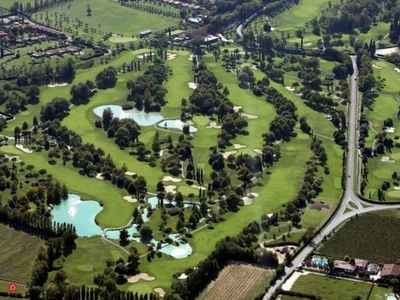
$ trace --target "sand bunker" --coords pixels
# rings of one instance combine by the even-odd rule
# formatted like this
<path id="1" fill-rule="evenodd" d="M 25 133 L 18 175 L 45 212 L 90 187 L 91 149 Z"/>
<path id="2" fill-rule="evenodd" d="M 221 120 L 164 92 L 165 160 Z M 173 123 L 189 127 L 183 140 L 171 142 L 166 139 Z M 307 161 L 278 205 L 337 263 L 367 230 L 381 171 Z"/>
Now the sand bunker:
<path id="1" fill-rule="evenodd" d="M 176 58 L 177 56 L 177 54 L 176 53 L 172 53 L 168 52 L 167 55 L 167 60 L 172 60 Z"/>
<path id="2" fill-rule="evenodd" d="M 171 251 L 170 256 L 176 258 L 183 257 L 188 255 L 188 252 L 184 249 L 178 247 Z"/>
<path id="3" fill-rule="evenodd" d="M 143 59 L 145 57 L 147 57 L 151 55 L 148 53 L 143 53 L 145 54 L 141 54 L 137 55 L 138 58 Z"/>
<path id="4" fill-rule="evenodd" d="M 400 186 L 394 186 L 395 191 L 396 190 L 400 190 Z"/>
<path id="5" fill-rule="evenodd" d="M 130 176 L 136 175 L 136 173 L 131 171 L 127 171 L 126 170 L 125 175 Z"/>
<path id="6" fill-rule="evenodd" d="M 258 154 L 263 154 L 262 150 L 258 149 L 253 149 L 254 152 Z"/>
<path id="7" fill-rule="evenodd" d="M 17 162 L 21 162 L 21 160 L 19 156 L 13 155 L 15 156 L 4 155 L 4 157 L 9 159 L 11 161 L 15 160 L 13 161 Z"/>
<path id="8" fill-rule="evenodd" d="M 312 46 L 312 43 L 310 42 L 306 42 L 308 43 L 304 43 L 303 46 L 310 47 L 308 46 Z"/>
<path id="9" fill-rule="evenodd" d="M 245 205 L 249 205 L 252 204 L 253 200 L 259 196 L 259 194 L 255 193 L 251 193 L 241 199 L 243 200 Z"/>
<path id="10" fill-rule="evenodd" d="M 165 294 L 165 292 L 163 288 L 155 288 L 154 291 L 159 294 L 160 297 L 163 298 Z"/>
<path id="11" fill-rule="evenodd" d="M 390 133 L 394 133 L 395 132 L 395 128 L 393 127 L 389 127 L 385 129 L 385 132 Z"/>
<path id="12" fill-rule="evenodd" d="M 47 86 L 51 88 L 65 86 L 68 84 L 66 83 L 61 83 L 57 84 L 50 84 Z"/>
<path id="13" fill-rule="evenodd" d="M 196 89 L 197 88 L 197 84 L 193 82 L 189 82 L 188 85 L 188 87 L 192 89 Z"/>
<path id="14" fill-rule="evenodd" d="M 373 64 L 372 63 L 372 67 L 376 69 L 380 69 L 383 67 Z"/>
<path id="15" fill-rule="evenodd" d="M 214 121 L 210 122 L 208 126 L 205 127 L 209 129 L 210 128 L 220 129 L 221 127 L 221 125 L 216 125 L 218 124 Z"/>
<path id="16" fill-rule="evenodd" d="M 97 173 L 95 177 L 96 179 L 100 180 L 104 180 L 103 173 Z"/>
<path id="17" fill-rule="evenodd" d="M 169 181 L 176 182 L 180 182 L 183 181 L 179 178 L 174 178 L 170 176 L 164 176 L 163 179 L 163 181 Z"/>
<path id="18" fill-rule="evenodd" d="M 235 112 L 239 112 L 242 108 L 242 106 L 234 106 L 233 108 Z"/>
<path id="19" fill-rule="evenodd" d="M 176 185 L 167 185 L 169 186 L 165 186 L 165 189 L 166 193 L 172 192 L 170 193 L 174 194 L 176 193 L 175 189 L 177 188 Z"/>
<path id="20" fill-rule="evenodd" d="M 191 188 L 201 190 L 199 189 L 204 190 L 207 188 L 196 185 L 190 185 Z"/>
<path id="21" fill-rule="evenodd" d="M 23 145 L 19 144 L 17 144 L 16 147 L 18 149 L 24 152 L 25 153 L 29 153 L 27 154 L 33 153 L 33 151 L 29 149 L 24 147 Z"/>
<path id="22" fill-rule="evenodd" d="M 290 86 L 286 86 L 285 88 L 289 91 L 293 92 L 294 90 L 295 92 L 295 88 L 294 88 Z"/>
<path id="23" fill-rule="evenodd" d="M 235 150 L 236 149 L 246 148 L 247 146 L 239 144 L 235 144 L 233 145 Z"/>
<path id="24" fill-rule="evenodd" d="M 184 273 L 183 273 L 177 278 L 182 280 L 187 278 L 189 276 Z"/>
<path id="25" fill-rule="evenodd" d="M 244 116 L 250 119 L 258 119 L 258 116 L 250 114 L 245 113 L 241 113 L 241 116 Z"/>
<path id="26" fill-rule="evenodd" d="M 238 151 L 229 151 L 222 153 L 222 156 L 226 159 L 230 156 L 228 155 L 234 154 L 238 153 L 236 152 Z"/>
<path id="27" fill-rule="evenodd" d="M 400 69 L 396 67 L 396 68 L 393 69 L 398 73 L 400 73 Z"/>
<path id="28" fill-rule="evenodd" d="M 192 53 L 190 56 L 189 54 L 188 60 L 193 61 L 194 56 Z"/>
<path id="29" fill-rule="evenodd" d="M 129 278 L 127 281 L 130 283 L 133 283 L 137 282 L 141 279 L 147 281 L 151 281 L 155 280 L 155 277 L 151 276 L 150 276 L 146 273 L 141 273 L 139 274 Z"/>
<path id="30" fill-rule="evenodd" d="M 394 163 L 395 161 L 390 159 L 390 157 L 388 156 L 384 156 L 381 158 L 381 162 L 383 162 Z"/>
<path id="31" fill-rule="evenodd" d="M 126 196 L 124 196 L 123 199 L 131 203 L 134 203 L 138 201 L 137 199 L 130 195 Z"/>

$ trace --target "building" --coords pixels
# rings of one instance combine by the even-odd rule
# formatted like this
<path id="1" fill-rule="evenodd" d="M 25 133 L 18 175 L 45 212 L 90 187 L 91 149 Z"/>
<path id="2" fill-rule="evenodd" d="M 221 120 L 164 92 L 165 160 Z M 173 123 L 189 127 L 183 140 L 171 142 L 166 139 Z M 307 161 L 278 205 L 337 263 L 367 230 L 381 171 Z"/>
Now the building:
<path id="1" fill-rule="evenodd" d="M 367 267 L 369 262 L 366 260 L 358 259 L 354 259 L 354 266 L 355 266 L 357 270 L 366 270 Z"/>
<path id="2" fill-rule="evenodd" d="M 210 35 L 207 35 L 204 39 L 205 44 L 208 45 L 214 44 L 220 42 L 222 38 Z"/>
<path id="3" fill-rule="evenodd" d="M 379 275 L 381 280 L 384 281 L 388 281 L 397 276 L 400 275 L 400 266 L 395 264 L 384 264 L 382 268 Z"/>
<path id="4" fill-rule="evenodd" d="M 356 270 L 357 267 L 356 266 L 349 263 L 350 262 L 335 260 L 334 263 L 334 272 L 342 272 L 350 274 L 353 274 Z"/>
<path id="5" fill-rule="evenodd" d="M 147 36 L 151 34 L 152 32 L 152 30 L 145 30 L 147 31 L 143 31 L 139 33 L 139 37 L 142 38 Z"/>

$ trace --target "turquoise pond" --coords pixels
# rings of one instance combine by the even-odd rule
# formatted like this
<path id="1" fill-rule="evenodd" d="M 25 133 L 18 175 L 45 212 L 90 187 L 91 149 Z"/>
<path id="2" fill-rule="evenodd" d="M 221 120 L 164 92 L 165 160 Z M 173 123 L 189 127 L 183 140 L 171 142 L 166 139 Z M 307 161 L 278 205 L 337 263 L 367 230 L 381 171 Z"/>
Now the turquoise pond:
<path id="1" fill-rule="evenodd" d="M 96 235 L 101 235 L 102 231 L 100 227 L 96 225 L 95 221 L 95 217 L 102 209 L 102 208 L 97 201 L 82 201 L 79 196 L 75 194 L 69 194 L 68 199 L 62 201 L 59 205 L 55 205 L 52 211 L 53 219 L 54 221 L 62 223 L 64 222 L 73 224 L 76 227 L 77 235 L 81 237 L 84 237 Z"/>
<path id="2" fill-rule="evenodd" d="M 134 108 L 127 110 L 123 110 L 121 106 L 117 105 L 105 105 L 95 108 L 93 111 L 97 116 L 102 117 L 103 111 L 109 107 L 113 113 L 114 117 L 121 118 L 121 119 L 126 118 L 130 118 L 134 120 L 138 124 L 141 126 L 150 126 L 156 124 L 164 119 L 161 114 L 157 112 L 145 113 L 144 111 L 140 111 Z"/>
<path id="3" fill-rule="evenodd" d="M 104 232 L 95 222 L 95 217 L 102 209 L 98 202 L 90 200 L 82 201 L 78 194 L 69 194 L 67 199 L 63 201 L 58 205 L 55 205 L 52 211 L 53 221 L 63 223 L 63 222 L 72 224 L 76 227 L 77 235 L 80 237 L 99 236 Z M 182 240 L 178 240 L 179 246 L 166 244 L 162 244 L 160 251 L 177 259 L 182 259 L 192 254 L 193 250 L 189 244 Z M 106 233 L 106 237 L 110 239 L 119 239 L 120 230 L 108 230 Z M 132 241 L 140 242 L 140 238 L 133 238 L 132 235 L 138 231 L 135 225 L 127 229 L 131 240 Z M 158 202 L 158 197 L 150 197 L 147 202 L 154 208 Z M 143 211 L 142 216 L 144 222 L 148 221 L 147 215 L 148 211 L 146 207 Z M 146 243 L 155 245 L 159 244 L 157 240 L 152 239 Z M 174 240 L 175 240 L 178 234 L 170 234 L 169 237 Z M 190 207 L 192 204 L 185 204 L 185 207 Z"/>
<path id="4" fill-rule="evenodd" d="M 183 130 L 185 123 L 178 119 L 173 119 L 175 120 L 164 120 L 157 124 L 159 126 L 165 129 L 171 128 Z M 192 133 L 197 132 L 197 128 L 193 126 L 189 126 L 189 132 Z"/>

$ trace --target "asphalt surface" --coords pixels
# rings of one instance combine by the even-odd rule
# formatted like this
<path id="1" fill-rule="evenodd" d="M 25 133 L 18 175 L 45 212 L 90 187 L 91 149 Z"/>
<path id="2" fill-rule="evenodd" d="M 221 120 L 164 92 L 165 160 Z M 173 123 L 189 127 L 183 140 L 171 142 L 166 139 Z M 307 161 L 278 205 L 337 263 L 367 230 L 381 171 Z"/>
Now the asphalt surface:
<path id="1" fill-rule="evenodd" d="M 301 265 L 308 255 L 313 251 L 314 247 L 322 241 L 323 237 L 328 235 L 339 225 L 346 220 L 358 214 L 386 209 L 400 208 L 400 204 L 396 205 L 372 204 L 359 199 L 354 192 L 354 180 L 357 175 L 356 159 L 358 161 L 357 133 L 357 128 L 359 112 L 358 113 L 359 107 L 357 92 L 357 71 L 356 56 L 351 56 L 354 70 L 354 73 L 351 77 L 351 89 L 348 120 L 348 162 L 347 187 L 339 208 L 336 214 L 330 222 L 324 227 L 322 231 L 313 238 L 309 245 L 299 252 L 293 260 L 291 266 L 285 268 L 285 273 L 281 278 L 277 280 L 274 286 L 270 288 L 268 292 L 264 296 L 263 300 L 270 300 L 276 291 L 299 265 Z M 345 213 L 346 208 L 350 210 Z M 352 201 L 353 206 L 349 206 Z M 354 205 L 358 208 L 353 207 Z"/>

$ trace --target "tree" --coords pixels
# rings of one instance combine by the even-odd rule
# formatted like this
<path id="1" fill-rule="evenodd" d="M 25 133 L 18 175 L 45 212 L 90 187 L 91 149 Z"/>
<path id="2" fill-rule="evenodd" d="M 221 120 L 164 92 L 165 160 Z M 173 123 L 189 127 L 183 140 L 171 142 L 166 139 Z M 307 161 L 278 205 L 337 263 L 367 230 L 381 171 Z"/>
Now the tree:
<path id="1" fill-rule="evenodd" d="M 144 225 L 140 228 L 139 232 L 141 236 L 141 239 L 146 240 L 151 239 L 152 237 L 152 230 L 149 226 L 145 224 L 146 225 Z"/>
<path id="2" fill-rule="evenodd" d="M 37 172 L 41 175 L 43 181 L 44 178 L 44 176 L 47 172 L 47 170 L 45 169 L 41 169 Z"/>
<path id="3" fill-rule="evenodd" d="M 120 231 L 119 237 L 120 241 L 119 241 L 121 246 L 125 246 L 125 245 L 129 244 L 129 234 L 127 230 L 125 229 L 124 229 Z"/>

